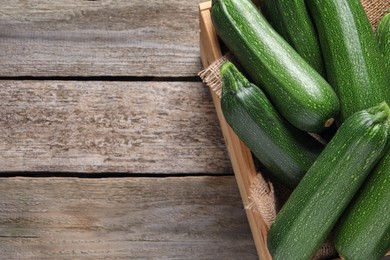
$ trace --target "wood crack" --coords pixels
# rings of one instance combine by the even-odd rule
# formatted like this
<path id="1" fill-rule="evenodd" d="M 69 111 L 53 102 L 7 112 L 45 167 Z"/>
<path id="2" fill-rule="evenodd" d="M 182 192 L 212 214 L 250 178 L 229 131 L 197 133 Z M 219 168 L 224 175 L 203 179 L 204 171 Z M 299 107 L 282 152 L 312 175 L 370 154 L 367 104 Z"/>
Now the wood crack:
<path id="1" fill-rule="evenodd" d="M 17 238 L 21 239 L 19 238 L 26 239 L 32 239 L 39 238 L 39 236 L 28 236 L 12 235 L 0 235 L 0 238 L 12 238 L 19 239 Z"/>

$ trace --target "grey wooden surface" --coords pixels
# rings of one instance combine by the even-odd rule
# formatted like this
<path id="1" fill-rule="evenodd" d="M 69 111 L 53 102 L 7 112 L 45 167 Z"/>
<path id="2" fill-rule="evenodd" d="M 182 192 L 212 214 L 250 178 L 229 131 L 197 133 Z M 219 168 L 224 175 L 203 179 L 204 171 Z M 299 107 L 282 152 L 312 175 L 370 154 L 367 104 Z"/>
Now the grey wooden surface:
<path id="1" fill-rule="evenodd" d="M 202 1 L 190 1 L 170 0 L 166 1 L 122 0 L 107 0 L 85 1 L 65 0 L 59 1 L 43 0 L 39 1 L 29 0 L 25 1 L 10 1 L 0 6 L 0 45 L 2 65 L 0 69 L 0 74 L 9 76 L 149 76 L 172 77 L 193 76 L 201 67 L 199 56 L 198 38 L 199 32 L 198 23 L 197 4 Z"/>
<path id="2" fill-rule="evenodd" d="M 20 172 L 33 172 L 40 171 L 102 173 L 112 172 L 133 173 L 203 173 L 214 174 L 231 172 L 230 163 L 228 159 L 208 89 L 201 82 L 162 82 L 154 81 L 136 82 L 132 81 L 126 82 L 73 81 L 32 81 L 2 80 L 0 84 L 0 137 L 3 141 L 0 146 L 0 151 L 3 161 L 0 166 L 1 171 Z"/>
<path id="3" fill-rule="evenodd" d="M 28 258 L 41 259 L 200 259 L 256 259 L 252 241 L 248 238 L 249 228 L 242 224 L 245 216 L 241 203 L 237 198 L 238 190 L 234 180 L 230 177 L 201 176 L 203 177 L 167 178 L 103 178 L 99 179 L 61 178 L 15 178 L 3 179 L 0 183 L 0 250 L 2 259 L 24 259 Z"/>
<path id="4" fill-rule="evenodd" d="M 200 81 L 197 74 L 201 68 L 199 49 L 198 1 L 168 1 L 112 0 L 80 1 L 73 0 L 45 1 L 28 1 L 8 1 L 0 7 L 0 259 L 256 259 L 257 255 L 240 197 L 208 90 Z"/>

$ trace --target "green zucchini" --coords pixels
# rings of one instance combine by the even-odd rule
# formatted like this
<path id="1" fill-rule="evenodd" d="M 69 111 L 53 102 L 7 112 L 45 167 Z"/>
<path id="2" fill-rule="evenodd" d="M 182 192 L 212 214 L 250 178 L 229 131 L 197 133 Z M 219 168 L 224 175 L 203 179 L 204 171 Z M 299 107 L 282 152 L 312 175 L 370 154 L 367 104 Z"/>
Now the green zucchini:
<path id="1" fill-rule="evenodd" d="M 351 259 L 356 260 L 378 260 L 382 258 L 390 248 L 390 178 L 390 150 L 387 150 L 386 154 L 370 175 L 367 181 L 358 193 L 356 197 L 342 217 L 335 229 L 334 236 L 334 241 L 336 249 L 342 258 L 347 260 Z"/>
<path id="2" fill-rule="evenodd" d="M 384 61 L 387 67 L 387 75 L 389 75 L 390 77 L 390 8 L 389 11 L 383 16 L 378 25 L 377 30 L 376 32 L 379 45 L 380 48 L 384 57 Z"/>
<path id="3" fill-rule="evenodd" d="M 361 0 L 307 0 L 308 7 L 315 23 L 319 37 L 327 74 L 327 78 L 329 82 L 335 90 L 340 100 L 341 108 L 339 122 L 340 123 L 355 112 L 374 106 L 384 101 L 390 104 L 390 83 L 387 76 L 387 72 L 372 27 L 360 1 Z"/>
<path id="4" fill-rule="evenodd" d="M 220 73 L 222 80 L 221 108 L 227 122 L 240 139 L 245 143 L 259 161 L 278 179 L 285 184 L 291 187 L 295 187 L 323 149 L 324 146 L 307 133 L 297 129 L 290 124 L 283 118 L 278 113 L 266 96 L 257 86 L 249 82 L 247 78 L 238 70 L 236 66 L 228 61 L 221 66 Z"/>
<path id="5" fill-rule="evenodd" d="M 318 72 L 325 78 L 325 70 L 317 33 L 312 20 L 309 14 L 304 0 L 261 0 L 260 2 L 261 10 L 264 15 L 272 26 L 307 62 Z"/>
<path id="6" fill-rule="evenodd" d="M 274 260 L 299 259 L 310 259 L 326 239 L 339 218 L 371 170 L 382 156 L 387 143 L 390 120 L 390 109 L 384 101 L 379 105 L 356 113 L 345 120 L 331 140 L 306 174 L 278 213 L 270 228 L 267 241 L 269 250 Z"/>
<path id="7" fill-rule="evenodd" d="M 271 26 L 253 3 L 249 0 L 212 0 L 211 16 L 215 29 L 220 37 L 237 59 L 254 84 L 262 88 L 273 103 L 276 109 L 294 126 L 304 131 L 311 132 L 321 132 L 332 123 L 339 110 L 339 102 L 336 94 L 326 80 L 309 65 Z"/>

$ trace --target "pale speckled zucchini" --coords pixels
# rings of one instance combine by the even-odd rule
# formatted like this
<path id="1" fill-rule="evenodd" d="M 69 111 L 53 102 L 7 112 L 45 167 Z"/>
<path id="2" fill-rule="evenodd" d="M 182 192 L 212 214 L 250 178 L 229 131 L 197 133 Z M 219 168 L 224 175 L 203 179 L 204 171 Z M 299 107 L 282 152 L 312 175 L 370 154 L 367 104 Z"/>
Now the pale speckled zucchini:
<path id="1" fill-rule="evenodd" d="M 273 27 L 317 72 L 318 72 L 324 77 L 326 76 L 325 69 L 317 33 L 315 27 L 308 11 L 304 0 L 260 0 L 261 11 Z"/>
<path id="2" fill-rule="evenodd" d="M 346 119 L 337 132 L 311 167 L 278 213 L 274 222 L 271 226 L 268 235 L 268 248 L 274 260 L 299 259 L 310 259 L 326 239 L 339 218 L 350 202 L 355 194 L 375 165 L 382 156 L 387 144 L 390 120 L 390 110 L 385 102 L 377 106 L 356 113 Z"/>
<path id="3" fill-rule="evenodd" d="M 384 61 L 387 67 L 387 74 L 390 78 L 390 8 L 388 12 L 388 13 L 384 15 L 379 24 L 376 32 L 379 45 L 380 48 L 384 57 Z"/>
<path id="4" fill-rule="evenodd" d="M 339 122 L 340 123 L 355 112 L 374 106 L 384 101 L 390 104 L 390 83 L 387 71 L 380 52 L 374 32 L 360 0 L 307 0 L 308 7 L 315 23 L 319 37 L 327 75 L 327 79 L 335 90 L 340 100 L 341 108 Z"/>
<path id="5" fill-rule="evenodd" d="M 227 61 L 221 67 L 220 72 L 222 79 L 222 85 L 221 108 L 227 122 L 237 135 L 248 147 L 256 157 L 279 181 L 292 188 L 296 186 L 324 148 L 320 143 L 307 133 L 297 129 L 291 125 L 283 118 L 279 114 L 263 92 L 255 85 L 249 82 L 241 72 L 231 62 Z"/>
<path id="6" fill-rule="evenodd" d="M 211 12 L 212 21 L 217 33 L 249 75 L 252 81 L 266 92 L 279 112 L 294 126 L 304 131 L 311 132 L 320 132 L 333 123 L 333 119 L 339 113 L 339 102 L 335 92 L 325 79 L 317 72 L 274 30 L 257 8 L 250 0 L 213 0 Z"/>
<path id="7" fill-rule="evenodd" d="M 343 215 L 341 219 L 335 228 L 334 239 L 335 246 L 340 255 L 347 260 L 351 259 L 356 260 L 380 260 L 390 248 L 390 154 L 390 150 L 387 150 L 386 154 L 372 172 L 367 180 L 359 191 L 348 209 Z"/>

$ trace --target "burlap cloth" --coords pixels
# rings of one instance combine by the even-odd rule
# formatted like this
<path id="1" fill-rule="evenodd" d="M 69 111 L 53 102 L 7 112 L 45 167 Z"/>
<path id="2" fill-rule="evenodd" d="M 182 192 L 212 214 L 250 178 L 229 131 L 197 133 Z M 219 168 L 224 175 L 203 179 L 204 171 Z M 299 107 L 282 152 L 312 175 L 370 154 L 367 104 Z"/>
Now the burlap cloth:
<path id="1" fill-rule="evenodd" d="M 250 189 L 250 201 L 249 205 L 245 205 L 246 208 L 258 212 L 262 217 L 269 228 L 275 218 L 277 213 L 280 208 L 287 199 L 291 191 L 280 183 L 272 182 L 268 177 L 264 178 L 264 172 L 262 171 L 252 183 Z M 222 84 L 219 71 L 220 67 L 225 61 L 230 60 L 238 66 L 239 65 L 231 54 L 225 54 L 223 57 L 213 63 L 208 67 L 200 72 L 199 75 L 202 80 L 209 88 L 220 96 L 221 94 Z M 374 31 L 375 31 L 380 20 L 390 7 L 390 0 L 361 0 Z M 313 259 L 328 259 L 336 257 L 337 253 L 333 246 L 331 237 L 330 236 L 320 249 L 317 254 Z"/>

